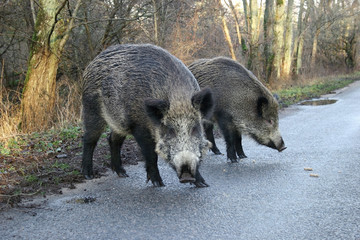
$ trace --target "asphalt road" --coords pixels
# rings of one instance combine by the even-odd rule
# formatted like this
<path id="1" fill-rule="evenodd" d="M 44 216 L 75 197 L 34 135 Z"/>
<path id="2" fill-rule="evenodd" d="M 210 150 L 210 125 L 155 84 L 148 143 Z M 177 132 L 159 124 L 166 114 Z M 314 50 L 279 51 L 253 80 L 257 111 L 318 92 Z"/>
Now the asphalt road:
<path id="1" fill-rule="evenodd" d="M 162 188 L 155 188 L 149 183 L 145 183 L 146 174 L 142 164 L 126 168 L 130 178 L 119 178 L 109 171 L 108 176 L 79 185 L 73 190 L 64 190 L 64 194 L 36 200 L 27 204 L 42 203 L 32 208 L 11 209 L 0 213 L 0 239 L 207 239 L 360 239 L 360 80 L 349 87 L 330 97 L 338 100 L 335 104 L 320 106 L 305 106 L 295 105 L 281 112 L 280 119 L 280 127 L 287 149 L 281 153 L 256 144 L 250 139 L 244 139 L 244 149 L 248 158 L 237 164 L 232 164 L 226 161 L 226 157 L 209 154 L 203 163 L 201 173 L 211 187 L 199 189 L 178 182 L 176 175 L 170 167 L 160 160 L 160 171 L 166 186 Z M 217 139 L 221 151 L 225 153 L 225 147 L 221 139 Z M 305 171 L 304 168 L 312 168 L 314 171 Z M 310 177 L 311 173 L 319 177 Z M 85 198 L 90 203 L 84 203 Z"/>

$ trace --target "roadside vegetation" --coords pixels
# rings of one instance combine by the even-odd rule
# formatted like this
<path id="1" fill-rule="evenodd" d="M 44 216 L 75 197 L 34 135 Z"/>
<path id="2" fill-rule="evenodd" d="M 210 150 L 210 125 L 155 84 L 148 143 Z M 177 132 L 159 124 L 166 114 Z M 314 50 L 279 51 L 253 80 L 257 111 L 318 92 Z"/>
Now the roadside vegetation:
<path id="1" fill-rule="evenodd" d="M 330 93 L 335 90 L 340 89 L 347 86 L 353 82 L 360 79 L 360 72 L 355 72 L 348 75 L 334 76 L 312 79 L 314 80 L 308 80 L 308 82 L 302 83 L 296 86 L 293 86 L 278 90 L 272 91 L 280 97 L 279 103 L 282 107 L 286 107 L 293 104 L 301 101 L 310 99 L 314 98 L 318 98 L 322 95 Z"/>

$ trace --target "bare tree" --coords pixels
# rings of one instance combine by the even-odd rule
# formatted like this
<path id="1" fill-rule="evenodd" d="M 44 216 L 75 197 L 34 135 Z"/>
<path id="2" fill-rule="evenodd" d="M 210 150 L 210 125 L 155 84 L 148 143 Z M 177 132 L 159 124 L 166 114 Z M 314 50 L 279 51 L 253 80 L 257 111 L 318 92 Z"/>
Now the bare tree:
<path id="1" fill-rule="evenodd" d="M 275 11 L 274 0 L 266 0 L 265 6 L 264 21 L 264 52 L 265 60 L 264 64 L 265 80 L 268 83 L 270 83 L 270 79 L 272 75 L 273 67 L 274 54 L 273 47 L 273 41 L 274 35 L 273 31 L 275 18 Z"/>
<path id="2" fill-rule="evenodd" d="M 250 15 L 249 34 L 250 38 L 249 45 L 250 50 L 248 62 L 248 65 L 247 65 L 249 69 L 253 70 L 254 66 L 253 66 L 255 59 L 257 55 L 258 46 L 259 34 L 259 13 L 258 4 L 257 0 L 249 0 L 250 4 L 249 3 Z M 247 0 L 242 0 L 245 1 Z"/>
<path id="3" fill-rule="evenodd" d="M 285 24 L 285 29 L 284 48 L 284 52 L 282 68 L 282 75 L 284 78 L 288 78 L 290 74 L 292 60 L 291 58 L 292 54 L 292 50 L 293 36 L 292 37 L 293 29 L 292 24 L 294 0 L 288 0 L 287 12 Z"/>
<path id="4" fill-rule="evenodd" d="M 305 0 L 300 0 L 300 6 L 297 23 L 297 36 L 295 40 L 294 47 L 294 74 L 297 75 L 300 73 L 300 69 L 302 68 L 302 55 L 304 43 L 305 24 L 307 23 L 307 21 L 308 17 L 310 13 L 310 11 L 308 7 L 305 14 L 305 16 L 303 19 L 304 10 L 305 12 L 304 6 Z"/>
<path id="5" fill-rule="evenodd" d="M 164 46 L 165 41 L 166 25 L 166 18 L 168 6 L 169 4 L 169 0 L 152 0 L 153 5 L 154 17 L 154 40 L 156 44 L 160 46 Z"/>
<path id="6" fill-rule="evenodd" d="M 232 59 L 236 60 L 236 57 L 234 49 L 231 38 L 229 30 L 227 24 L 225 16 L 225 11 L 223 6 L 222 5 L 221 0 L 217 0 L 219 9 L 220 16 L 222 24 L 222 28 L 224 33 L 225 41 L 227 42 L 230 54 L 231 54 Z"/>
<path id="7" fill-rule="evenodd" d="M 238 16 L 237 11 L 235 8 L 234 4 L 233 4 L 232 0 L 228 0 L 226 3 L 230 9 L 233 16 L 236 30 L 237 36 L 237 45 L 240 46 L 241 46 L 241 50 L 240 55 L 245 55 L 245 54 L 247 51 L 247 47 L 245 41 L 245 40 L 242 36 L 240 29 L 240 20 Z"/>
<path id="8" fill-rule="evenodd" d="M 61 54 L 68 39 L 74 23 L 74 19 L 80 6 L 81 0 L 78 0 L 74 10 L 68 21 L 60 16 L 64 13 L 64 9 L 69 6 L 68 0 L 61 1 L 53 0 L 41 0 L 39 3 L 39 9 L 37 15 L 37 22 L 35 30 L 28 68 L 27 76 L 23 93 L 22 106 L 22 115 L 21 126 L 24 131 L 35 131 L 43 129 L 47 127 L 51 121 L 51 117 L 54 110 L 56 82 L 56 76 Z"/>
<path id="9" fill-rule="evenodd" d="M 284 38 L 283 39 L 284 30 L 285 4 L 284 0 L 277 0 L 276 3 L 275 21 L 274 30 L 274 43 L 273 47 L 274 57 L 274 75 L 277 80 L 281 77 L 281 61 L 283 56 L 283 52 Z"/>

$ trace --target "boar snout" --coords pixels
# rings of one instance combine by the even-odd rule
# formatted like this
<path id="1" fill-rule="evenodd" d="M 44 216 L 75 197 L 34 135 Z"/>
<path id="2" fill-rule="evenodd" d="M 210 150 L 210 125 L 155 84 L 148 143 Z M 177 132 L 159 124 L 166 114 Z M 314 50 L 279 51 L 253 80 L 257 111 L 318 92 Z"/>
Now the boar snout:
<path id="1" fill-rule="evenodd" d="M 267 146 L 272 148 L 275 149 L 276 149 L 280 152 L 281 152 L 287 148 L 285 145 L 285 144 L 282 138 L 281 138 L 279 142 L 277 143 L 279 144 L 275 144 L 275 142 L 271 140 L 267 145 Z"/>
<path id="2" fill-rule="evenodd" d="M 287 148 L 285 145 L 284 141 L 282 140 L 284 139 L 281 139 L 281 143 L 278 147 L 277 149 L 280 153 L 281 152 Z"/>
<path id="3" fill-rule="evenodd" d="M 176 170 L 178 176 L 181 183 L 193 183 L 196 181 L 195 176 L 198 165 L 200 161 L 199 157 L 197 157 L 194 153 L 187 151 L 181 151 L 181 152 L 177 154 L 174 158 L 174 166 Z"/>
<path id="4" fill-rule="evenodd" d="M 194 183 L 196 180 L 194 176 L 189 172 L 185 170 L 186 171 L 183 171 L 179 177 L 180 184 L 181 183 Z"/>

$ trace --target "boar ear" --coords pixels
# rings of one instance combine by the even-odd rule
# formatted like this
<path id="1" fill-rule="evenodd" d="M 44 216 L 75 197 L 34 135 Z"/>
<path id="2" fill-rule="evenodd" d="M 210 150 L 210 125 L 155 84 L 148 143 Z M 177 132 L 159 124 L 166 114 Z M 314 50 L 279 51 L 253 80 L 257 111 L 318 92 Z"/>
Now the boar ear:
<path id="1" fill-rule="evenodd" d="M 200 110 L 201 113 L 204 118 L 206 118 L 210 117 L 213 111 L 214 105 L 214 103 L 212 93 L 210 89 L 208 88 L 204 88 L 204 89 L 198 92 L 193 95 L 191 100 L 194 107 L 196 109 Z"/>
<path id="2" fill-rule="evenodd" d="M 145 105 L 146 113 L 155 124 L 160 124 L 161 121 L 165 114 L 168 110 L 169 108 L 169 104 L 168 102 L 164 100 L 154 99 L 149 99 L 145 100 Z"/>
<path id="3" fill-rule="evenodd" d="M 264 97 L 259 97 L 257 101 L 257 112 L 259 117 L 263 117 L 264 113 L 264 109 L 268 103 L 268 99 Z"/>

